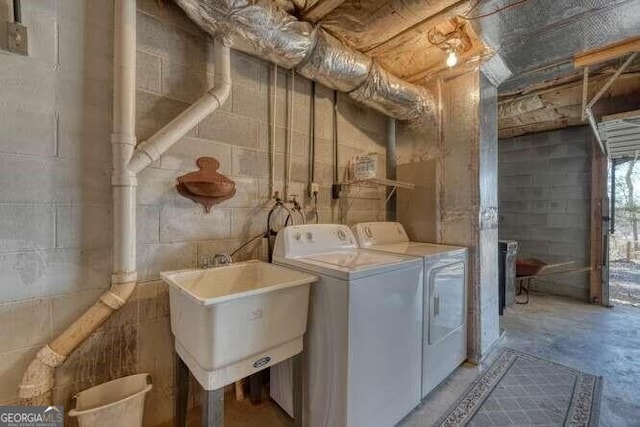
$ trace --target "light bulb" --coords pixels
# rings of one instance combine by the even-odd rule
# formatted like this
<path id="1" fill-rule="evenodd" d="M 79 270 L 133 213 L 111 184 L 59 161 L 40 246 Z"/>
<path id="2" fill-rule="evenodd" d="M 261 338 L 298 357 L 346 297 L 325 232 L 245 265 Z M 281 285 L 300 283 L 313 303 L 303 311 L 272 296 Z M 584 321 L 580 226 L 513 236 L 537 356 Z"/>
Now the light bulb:
<path id="1" fill-rule="evenodd" d="M 456 65 L 458 60 L 455 52 L 454 51 L 450 51 L 446 60 L 446 64 L 448 67 L 452 67 Z"/>

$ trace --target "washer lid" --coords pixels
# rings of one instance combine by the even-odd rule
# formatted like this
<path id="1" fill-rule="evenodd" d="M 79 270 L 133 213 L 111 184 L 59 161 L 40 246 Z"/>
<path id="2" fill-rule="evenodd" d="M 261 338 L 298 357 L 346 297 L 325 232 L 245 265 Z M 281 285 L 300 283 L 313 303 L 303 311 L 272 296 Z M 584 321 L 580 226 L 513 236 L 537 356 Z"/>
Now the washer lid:
<path id="1" fill-rule="evenodd" d="M 355 250 L 351 251 L 344 251 L 321 254 L 305 257 L 304 260 L 310 260 L 321 263 L 348 270 L 357 270 L 386 264 L 406 261 L 406 258 L 402 258 L 386 254 Z"/>
<path id="2" fill-rule="evenodd" d="M 312 271 L 345 280 L 351 280 L 376 274 L 380 274 L 386 272 L 421 264 L 422 261 L 417 258 L 399 255 L 395 255 L 366 250 L 353 249 L 346 251 L 336 251 L 302 257 L 286 258 L 282 258 L 274 255 L 274 261 L 280 264 L 303 268 Z"/>
<path id="3" fill-rule="evenodd" d="M 446 253 L 450 254 L 453 252 L 464 252 L 465 248 L 461 247 L 445 245 L 417 242 L 406 242 L 404 243 L 395 243 L 371 246 L 368 249 L 385 252 L 417 256 L 432 256 Z"/>

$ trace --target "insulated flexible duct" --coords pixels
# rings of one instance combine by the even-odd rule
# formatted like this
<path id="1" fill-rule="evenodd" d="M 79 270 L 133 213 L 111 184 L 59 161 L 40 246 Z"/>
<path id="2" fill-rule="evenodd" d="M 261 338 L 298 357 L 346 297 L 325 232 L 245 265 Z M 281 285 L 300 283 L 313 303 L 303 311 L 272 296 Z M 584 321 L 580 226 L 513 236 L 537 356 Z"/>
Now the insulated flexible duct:
<path id="1" fill-rule="evenodd" d="M 426 89 L 406 82 L 386 71 L 365 54 L 349 47 L 320 28 L 298 20 L 269 0 L 175 0 L 194 22 L 213 36 L 223 38 L 234 48 L 267 60 L 287 69 L 294 68 L 302 75 L 335 90 L 346 92 L 354 99 L 389 116 L 402 120 L 414 119 L 434 110 L 434 101 Z"/>

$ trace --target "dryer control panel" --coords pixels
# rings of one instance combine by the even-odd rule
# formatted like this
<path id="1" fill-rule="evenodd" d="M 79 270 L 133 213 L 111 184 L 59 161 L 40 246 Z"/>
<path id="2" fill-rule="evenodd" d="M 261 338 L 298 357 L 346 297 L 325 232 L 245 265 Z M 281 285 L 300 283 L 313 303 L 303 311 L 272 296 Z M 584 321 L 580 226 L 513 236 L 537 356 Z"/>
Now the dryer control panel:
<path id="1" fill-rule="evenodd" d="M 359 244 L 361 248 L 366 248 L 377 245 L 409 242 L 408 236 L 402 224 L 395 222 L 369 222 L 356 224 L 353 228 Z"/>
<path id="2" fill-rule="evenodd" d="M 310 224 L 306 225 L 287 226 L 277 234 L 274 250 L 274 256 L 293 258 L 334 251 L 357 248 L 357 244 L 355 236 L 348 226 L 336 224 Z"/>

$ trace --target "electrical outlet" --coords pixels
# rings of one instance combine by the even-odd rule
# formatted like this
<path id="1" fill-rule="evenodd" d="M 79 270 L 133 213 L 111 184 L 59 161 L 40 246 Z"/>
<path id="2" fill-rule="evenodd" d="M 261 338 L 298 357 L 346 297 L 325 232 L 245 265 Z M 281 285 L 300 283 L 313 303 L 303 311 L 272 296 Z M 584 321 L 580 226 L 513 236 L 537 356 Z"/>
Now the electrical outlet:
<path id="1" fill-rule="evenodd" d="M 19 23 L 15 22 L 7 22 L 7 38 L 8 50 L 11 52 L 16 53 L 27 56 L 28 54 L 28 40 L 27 27 Z"/>
<path id="2" fill-rule="evenodd" d="M 332 187 L 332 199 L 335 200 L 340 199 L 340 194 L 342 190 L 342 188 L 340 184 L 333 184 Z"/>

